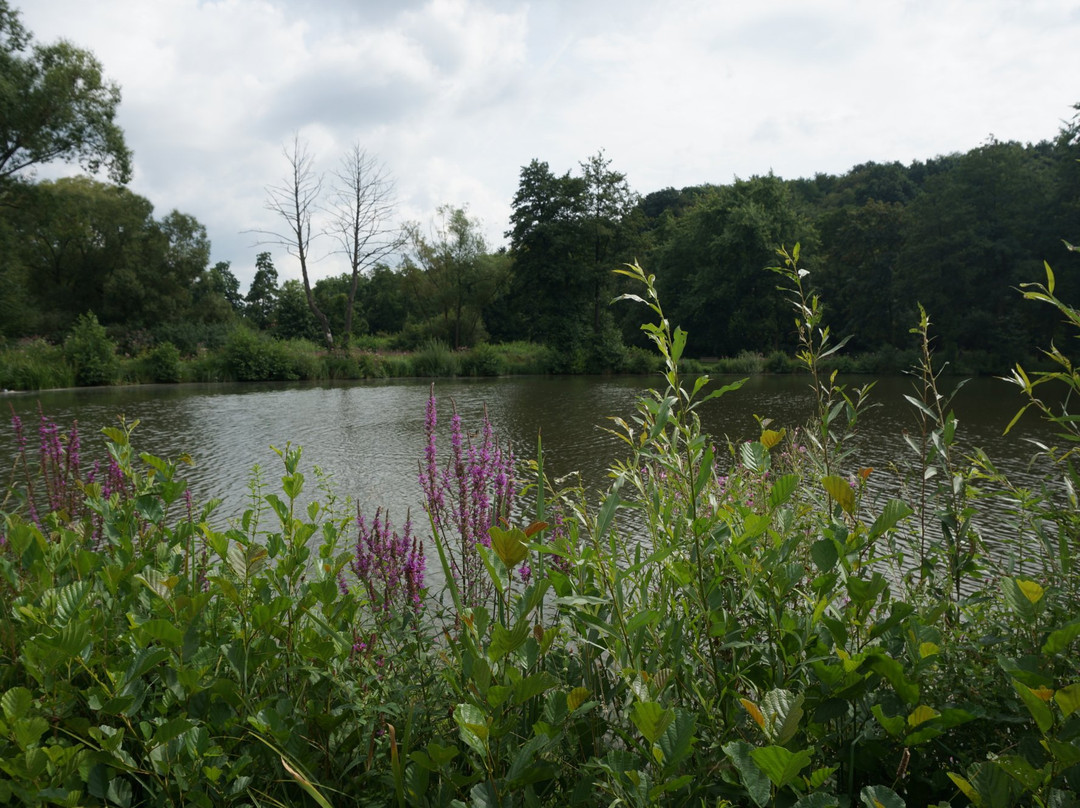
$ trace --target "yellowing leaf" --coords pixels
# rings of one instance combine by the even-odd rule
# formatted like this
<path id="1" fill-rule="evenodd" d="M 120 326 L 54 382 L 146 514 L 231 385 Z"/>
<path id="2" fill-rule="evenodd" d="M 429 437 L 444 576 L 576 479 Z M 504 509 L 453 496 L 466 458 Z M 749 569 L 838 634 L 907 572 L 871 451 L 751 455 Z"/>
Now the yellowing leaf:
<path id="1" fill-rule="evenodd" d="M 841 507 L 845 512 L 849 514 L 853 513 L 855 506 L 855 494 L 851 486 L 845 478 L 837 476 L 827 476 L 822 479 L 822 484 L 826 491 Z"/>
<path id="2" fill-rule="evenodd" d="M 590 689 L 583 687 L 574 687 L 567 696 L 567 707 L 571 712 L 579 708 L 591 694 Z"/>
<path id="3" fill-rule="evenodd" d="M 1018 580 L 1016 582 L 1024 596 L 1033 604 L 1037 603 L 1044 596 L 1044 588 L 1036 582 L 1027 580 Z"/>
<path id="4" fill-rule="evenodd" d="M 771 449 L 782 441 L 786 434 L 786 429 L 782 429 L 778 431 L 769 429 L 763 431 L 760 438 L 760 443 L 767 449 Z"/>
<path id="5" fill-rule="evenodd" d="M 920 658 L 924 659 L 930 656 L 937 655 L 940 650 L 936 644 L 931 642 L 924 642 L 920 644 L 919 649 Z"/>
<path id="6" fill-rule="evenodd" d="M 526 545 L 526 537 L 523 531 L 518 528 L 513 528 L 509 530 L 505 530 L 493 525 L 489 530 L 492 548 L 508 570 L 520 564 L 528 556 L 528 549 Z"/>
<path id="7" fill-rule="evenodd" d="M 924 705 L 920 705 L 913 710 L 907 718 L 908 726 L 915 727 L 939 715 L 939 712 L 928 706 Z"/>
<path id="8" fill-rule="evenodd" d="M 740 702 L 760 728 L 764 730 L 765 726 L 765 720 L 763 715 L 759 708 L 751 701 L 745 698 L 741 698 Z"/>
<path id="9" fill-rule="evenodd" d="M 1054 691 L 1042 684 L 1039 688 L 1029 688 L 1033 694 L 1043 702 L 1049 702 L 1054 695 Z"/>

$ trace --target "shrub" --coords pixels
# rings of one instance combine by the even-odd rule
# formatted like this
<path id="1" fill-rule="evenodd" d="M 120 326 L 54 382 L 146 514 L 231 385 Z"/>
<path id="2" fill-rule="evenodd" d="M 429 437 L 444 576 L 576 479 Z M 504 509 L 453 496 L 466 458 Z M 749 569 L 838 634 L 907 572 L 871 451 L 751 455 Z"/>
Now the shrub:
<path id="1" fill-rule="evenodd" d="M 291 375 L 290 363 L 284 346 L 280 343 L 245 327 L 238 327 L 231 334 L 225 348 L 226 364 L 231 375 L 238 381 L 288 380 Z"/>
<path id="2" fill-rule="evenodd" d="M 175 383 L 180 381 L 182 377 L 182 368 L 180 352 L 178 348 L 170 342 L 163 342 L 150 351 L 146 359 L 147 370 L 151 379 L 156 382 L 163 383 Z"/>
<path id="3" fill-rule="evenodd" d="M 427 341 L 420 350 L 415 353 L 411 360 L 412 374 L 417 376 L 444 377 L 456 375 L 458 367 L 457 359 L 447 344 L 441 340 L 433 339 Z"/>
<path id="4" fill-rule="evenodd" d="M 461 374 L 471 376 L 500 376 L 506 374 L 507 364 L 505 358 L 492 346 L 486 342 L 474 347 L 461 357 Z"/>
<path id="5" fill-rule="evenodd" d="M 96 316 L 91 311 L 78 318 L 71 332 L 64 343 L 64 356 L 74 368 L 76 381 L 79 386 L 91 386 L 111 384 L 115 380 L 119 369 L 115 344 L 108 339 L 105 328 L 99 324 Z"/>

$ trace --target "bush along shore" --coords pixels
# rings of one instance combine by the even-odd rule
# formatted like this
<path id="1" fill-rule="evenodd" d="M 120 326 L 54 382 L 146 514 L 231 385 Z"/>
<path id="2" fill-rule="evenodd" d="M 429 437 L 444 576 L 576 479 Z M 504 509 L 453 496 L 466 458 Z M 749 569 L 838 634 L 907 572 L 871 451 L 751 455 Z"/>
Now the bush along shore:
<path id="1" fill-rule="evenodd" d="M 431 339 L 412 350 L 395 350 L 391 338 L 362 337 L 354 347 L 332 351 L 305 339 L 281 340 L 238 324 L 209 343 L 175 344 L 169 341 L 117 345 L 92 313 L 81 316 L 64 342 L 58 345 L 36 337 L 0 345 L 0 391 L 27 391 L 101 385 L 289 381 L 337 381 L 411 377 L 415 378 L 486 377 L 587 372 L 646 376 L 662 370 L 662 360 L 653 352 L 637 347 L 623 347 L 609 355 L 603 366 L 572 360 L 547 346 L 530 342 L 484 343 L 456 351 L 439 339 Z M 745 351 L 733 357 L 682 358 L 682 371 L 689 374 L 746 375 L 804 373 L 804 364 L 780 351 L 767 354 Z M 855 356 L 833 355 L 824 359 L 821 366 L 847 374 L 888 374 L 903 371 L 919 359 L 917 349 L 901 351 L 889 347 Z M 964 357 L 953 362 L 954 368 L 965 372 Z"/>
<path id="2" fill-rule="evenodd" d="M 29 805 L 608 806 L 1071 806 L 1080 794 L 1080 579 L 1075 568 L 1080 507 L 1072 453 L 1051 450 L 1056 477 L 1037 490 L 1014 488 L 984 453 L 961 455 L 955 445 L 958 426 L 931 360 L 928 316 L 914 330 L 922 345 L 911 399 L 923 428 L 909 435 L 911 478 L 891 499 L 871 496 L 851 439 L 873 390 L 844 388 L 824 363 L 840 346 L 823 326 L 819 300 L 805 291 L 797 247 L 775 269 L 795 308 L 801 363 L 819 397 L 815 421 L 782 429 L 763 419 L 759 440 L 725 447 L 701 432 L 696 410 L 706 399 L 738 391 L 684 376 L 686 333 L 666 321 L 650 275 L 627 266 L 653 321 L 642 327 L 662 358 L 662 381 L 616 429 L 627 449 L 599 500 L 546 479 L 541 444 L 530 462 L 517 461 L 486 424 L 466 425 L 431 398 L 418 480 L 426 504 L 423 522 L 408 514 L 360 513 L 303 464 L 300 448 L 285 444 L 273 486 L 257 473 L 250 483 L 250 508 L 225 530 L 213 524 L 214 503 L 193 503 L 177 461 L 137 453 L 131 428 L 106 429 L 108 460 L 90 467 L 80 458 L 80 436 L 42 419 L 36 440 L 16 421 L 21 446 L 0 510 L 0 802 Z M 1042 384 L 1080 390 L 1080 373 L 1054 349 L 1057 370 L 1032 377 L 1018 367 L 1012 379 L 1071 442 L 1079 436 L 1075 420 L 1040 404 Z M 1015 555 L 985 554 L 976 526 L 991 503 L 1015 525 Z M 1050 269 L 1045 284 L 1027 286 L 1025 296 L 1059 311 L 1080 329 L 1080 314 L 1057 300 Z M 303 508 L 297 500 L 314 486 L 321 495 Z"/>

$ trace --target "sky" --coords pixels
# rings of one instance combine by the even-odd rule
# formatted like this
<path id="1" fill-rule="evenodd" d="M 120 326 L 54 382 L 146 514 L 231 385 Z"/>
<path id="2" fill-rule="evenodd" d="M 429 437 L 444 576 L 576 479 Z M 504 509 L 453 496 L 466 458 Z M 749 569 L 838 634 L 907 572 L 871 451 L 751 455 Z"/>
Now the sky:
<path id="1" fill-rule="evenodd" d="M 213 262 L 228 261 L 246 291 L 258 251 L 270 250 L 282 280 L 299 277 L 299 267 L 280 247 L 259 246 L 255 230 L 280 229 L 267 205 L 267 187 L 281 184 L 289 168 L 282 150 L 297 137 L 308 146 L 318 171 L 334 172 L 348 149 L 358 146 L 384 166 L 396 187 L 398 219 L 430 227 L 441 204 L 465 207 L 481 226 L 491 250 L 503 246 L 521 168 L 537 158 L 557 173 L 579 173 L 581 162 L 601 151 L 639 194 L 774 173 L 787 179 L 845 172 L 864 161 L 909 163 L 974 148 L 991 139 L 1029 143 L 1054 138 L 1080 101 L 1080 4 L 1068 0 L 400 0 L 11 0 L 38 43 L 64 38 L 93 52 L 124 94 L 118 118 L 134 155 L 133 191 L 151 200 L 159 218 L 174 208 L 197 218 L 209 231 Z M 345 271 L 329 240 L 315 241 L 312 276 L 318 278 Z M 50 168 L 38 174 L 77 173 L 76 167 Z"/>

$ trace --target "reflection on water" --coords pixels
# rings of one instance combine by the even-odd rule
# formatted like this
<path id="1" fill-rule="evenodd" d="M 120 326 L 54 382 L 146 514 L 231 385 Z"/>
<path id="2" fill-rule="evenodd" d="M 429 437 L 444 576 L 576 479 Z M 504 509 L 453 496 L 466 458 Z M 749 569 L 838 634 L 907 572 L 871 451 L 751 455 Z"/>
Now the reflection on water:
<path id="1" fill-rule="evenodd" d="M 273 491 L 282 469 L 270 446 L 299 445 L 304 448 L 304 469 L 314 487 L 313 464 L 328 474 L 339 497 L 351 496 L 366 511 L 388 506 L 397 524 L 403 522 L 405 509 L 421 509 L 417 472 L 424 445 L 423 425 L 429 382 L 401 380 L 334 384 L 149 386 L 50 392 L 5 397 L 33 438 L 39 403 L 44 414 L 64 425 L 78 419 L 85 453 L 93 451 L 95 433 L 121 416 L 140 423 L 133 438 L 136 449 L 171 458 L 190 452 L 196 464 L 185 473 L 197 502 L 222 497 L 221 519 L 238 516 L 247 504 L 247 484 L 256 465 Z M 452 402 L 469 430 L 479 428 L 485 407 L 501 441 L 509 441 L 519 458 L 534 456 L 538 433 L 542 435 L 548 473 L 556 477 L 579 471 L 588 487 L 602 487 L 609 464 L 623 453 L 626 446 L 606 431 L 609 416 L 630 417 L 639 396 L 654 378 L 518 377 L 486 380 L 439 380 L 434 387 L 440 402 L 440 431 L 448 425 Z M 976 379 L 964 386 L 956 401 L 962 447 L 982 447 L 999 466 L 1022 485 L 1035 485 L 1044 468 L 1028 466 L 1034 451 L 1028 440 L 1050 438 L 1049 429 L 1035 418 L 1025 419 L 1006 437 L 1001 433 L 1022 403 L 1018 393 L 999 379 Z M 872 395 L 875 406 L 861 419 L 856 454 L 846 474 L 863 465 L 876 469 L 870 480 L 877 494 L 895 495 L 900 478 L 913 468 L 916 458 L 903 439 L 904 431 L 919 432 L 913 409 L 902 397 L 912 391 L 911 379 L 898 377 L 879 380 Z M 707 403 L 701 412 L 705 429 L 720 439 L 743 440 L 757 435 L 756 415 L 771 418 L 778 426 L 805 423 L 815 404 L 806 377 L 753 376 L 741 390 Z M 6 473 L 16 446 L 10 429 L 0 429 L 0 460 Z"/>

